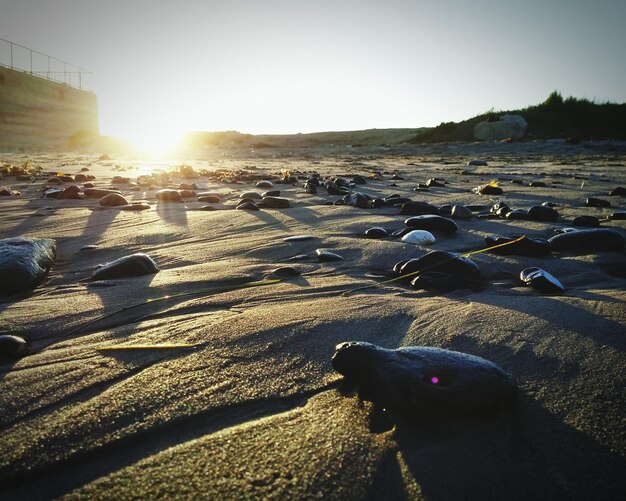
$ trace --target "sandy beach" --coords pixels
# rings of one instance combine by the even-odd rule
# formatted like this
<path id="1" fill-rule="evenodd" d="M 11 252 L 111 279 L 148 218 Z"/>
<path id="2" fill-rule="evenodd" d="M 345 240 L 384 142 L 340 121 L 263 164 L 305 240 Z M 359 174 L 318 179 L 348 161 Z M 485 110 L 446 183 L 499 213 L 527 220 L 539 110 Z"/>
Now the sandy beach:
<path id="1" fill-rule="evenodd" d="M 0 197 L 0 237 L 54 238 L 58 253 L 46 280 L 32 292 L 0 298 L 0 331 L 25 338 L 31 353 L 0 366 L 0 499 L 147 499 L 179 497 L 201 499 L 577 499 L 614 500 L 626 491 L 626 307 L 626 254 L 622 251 L 555 252 L 539 257 L 478 253 L 472 256 L 486 282 L 481 290 L 425 291 L 400 282 L 389 283 L 395 263 L 437 250 L 465 253 L 484 248 L 486 235 L 550 238 L 580 215 L 594 216 L 626 238 L 626 222 L 610 216 L 626 210 L 626 197 L 608 195 L 614 188 L 626 186 L 626 143 L 540 141 L 505 144 L 462 144 L 381 148 L 336 148 L 242 151 L 203 151 L 185 159 L 160 161 L 76 153 L 0 154 L 0 164 L 19 166 L 28 160 L 43 171 L 33 180 L 21 181 L 7 175 L 0 184 L 21 194 Z M 432 346 L 480 356 L 501 366 L 515 378 L 520 389 L 512 408 L 476 416 L 384 411 L 346 387 L 330 363 L 336 344 L 346 341 L 366 341 L 388 348 Z M 314 172 L 322 179 L 364 177 L 366 183 L 348 188 L 379 199 L 394 194 L 440 207 L 447 204 L 483 205 L 451 235 L 435 232 L 436 242 L 427 246 L 411 245 L 396 238 L 366 239 L 367 228 L 402 229 L 407 218 L 397 207 L 365 208 L 333 204 L 342 196 L 306 193 L 302 185 Z M 84 170 L 96 188 L 117 188 L 128 201 L 149 203 L 148 210 L 129 211 L 99 205 L 97 198 L 62 200 L 42 197 L 42 189 L 57 172 L 73 176 Z M 156 274 L 97 282 L 87 281 L 98 265 L 139 251 L 152 257 L 161 270 Z M 519 210 L 551 201 L 560 216 L 556 222 L 512 220 L 488 214 L 497 201 Z M 271 190 L 290 200 L 288 209 L 234 210 L 242 192 Z M 542 293 L 519 282 L 520 271 L 537 266 L 558 278 L 566 288 L 562 294 Z M 156 191 L 165 187 L 179 188 L 181 183 L 197 185 L 181 202 L 156 201 Z M 132 189 L 139 176 L 173 172 L 166 183 Z M 496 179 L 503 195 L 477 195 L 470 190 Z M 321 263 L 314 251 L 325 248 L 344 259 Z M 221 196 L 209 211 L 196 195 L 204 192 Z M 608 200 L 611 207 L 585 207 L 588 196 Z M 277 276 L 272 269 L 294 266 L 298 276 Z M 413 190 L 433 177 L 442 185 Z M 310 234 L 314 239 L 284 242 L 284 238 Z M 274 183 L 272 188 L 256 188 L 261 179 Z M 111 347 L 140 345 L 144 348 L 116 350 Z M 129 177 L 131 182 L 112 182 L 115 176 Z M 294 184 L 277 182 L 293 175 Z M 148 348 L 160 344 L 191 346 Z M 467 165 L 475 158 L 487 165 Z"/>

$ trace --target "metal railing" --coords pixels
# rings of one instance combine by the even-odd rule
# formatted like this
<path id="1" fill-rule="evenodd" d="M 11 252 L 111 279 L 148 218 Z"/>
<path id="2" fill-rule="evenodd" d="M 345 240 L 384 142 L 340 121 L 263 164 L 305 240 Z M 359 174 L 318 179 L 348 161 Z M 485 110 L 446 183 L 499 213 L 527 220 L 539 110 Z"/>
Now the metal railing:
<path id="1" fill-rule="evenodd" d="M 82 90 L 89 90 L 91 86 L 90 83 L 92 72 L 78 66 L 10 41 L 0 38 L 0 66 L 6 67 L 18 71 L 22 71 L 41 78 L 73 87 Z"/>

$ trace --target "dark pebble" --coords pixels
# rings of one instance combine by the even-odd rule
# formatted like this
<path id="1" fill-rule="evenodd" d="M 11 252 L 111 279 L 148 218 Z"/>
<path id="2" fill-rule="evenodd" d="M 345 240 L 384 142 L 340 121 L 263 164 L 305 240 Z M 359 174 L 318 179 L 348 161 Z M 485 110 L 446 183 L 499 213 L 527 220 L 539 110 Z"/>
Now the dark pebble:
<path id="1" fill-rule="evenodd" d="M 462 289 L 468 289 L 476 291 L 480 290 L 484 288 L 484 283 L 480 280 L 457 274 L 428 271 L 416 276 L 411 282 L 412 287 L 419 289 L 442 291 L 450 291 Z"/>
<path id="2" fill-rule="evenodd" d="M 625 220 L 626 218 L 626 212 L 615 212 L 611 215 L 611 219 L 618 220 Z"/>
<path id="3" fill-rule="evenodd" d="M 517 255 L 535 257 L 547 255 L 551 252 L 551 248 L 550 244 L 547 240 L 539 238 L 529 238 L 525 236 L 520 241 L 490 250 L 489 252 L 500 255 Z M 498 236 L 486 236 L 485 241 L 486 247 L 490 247 L 515 241 L 516 237 L 511 238 Z"/>
<path id="4" fill-rule="evenodd" d="M 298 242 L 312 240 L 318 238 L 312 235 L 295 235 L 293 236 L 286 237 L 282 240 L 285 242 Z"/>
<path id="5" fill-rule="evenodd" d="M 42 281 L 49 271 L 56 256 L 56 242 L 51 239 L 35 239 L 17 237 L 0 240 L 0 295 L 8 295 L 32 290 Z"/>
<path id="6" fill-rule="evenodd" d="M 414 201 L 410 201 L 403 204 L 402 203 L 400 215 L 405 215 L 438 215 L 439 211 L 437 207 L 428 203 L 424 202 Z"/>
<path id="7" fill-rule="evenodd" d="M 222 199 L 218 196 L 214 195 L 208 195 L 206 196 L 199 196 L 198 199 L 199 202 L 208 203 L 220 203 Z"/>
<path id="8" fill-rule="evenodd" d="M 520 274 L 520 279 L 524 284 L 533 288 L 541 292 L 550 293 L 555 293 L 564 292 L 565 288 L 561 282 L 552 275 L 544 270 L 537 267 L 532 267 L 523 270 Z"/>
<path id="9" fill-rule="evenodd" d="M 554 252 L 587 252 L 610 251 L 620 251 L 624 246 L 625 241 L 623 236 L 616 230 L 605 228 L 584 230 L 562 233 L 550 238 L 549 241 Z"/>
<path id="10" fill-rule="evenodd" d="M 319 261 L 324 262 L 335 261 L 339 261 L 344 259 L 343 257 L 335 253 L 322 249 L 316 249 L 316 254 Z"/>
<path id="11" fill-rule="evenodd" d="M 609 196 L 626 196 L 626 188 L 622 187 L 618 187 L 614 189 L 609 193 Z"/>
<path id="12" fill-rule="evenodd" d="M 133 277 L 151 274 L 155 274 L 160 271 L 155 261 L 148 255 L 141 253 L 138 253 L 126 256 L 105 264 L 98 268 L 91 276 L 91 281 L 102 280 L 106 280 Z"/>
<path id="13" fill-rule="evenodd" d="M 388 232 L 383 228 L 379 227 L 373 227 L 366 230 L 365 234 L 368 238 L 377 239 L 384 238 L 388 236 Z"/>
<path id="14" fill-rule="evenodd" d="M 277 276 L 297 276 L 301 275 L 301 271 L 299 269 L 289 266 L 283 266 L 285 267 L 280 267 L 275 269 L 270 272 L 270 274 Z"/>
<path id="15" fill-rule="evenodd" d="M 28 344 L 23 338 L 12 335 L 0 335 L 0 361 L 4 362 L 14 360 L 22 357 L 26 355 L 28 351 Z"/>
<path id="16" fill-rule="evenodd" d="M 431 231 L 437 231 L 449 234 L 455 233 L 458 229 L 457 224 L 452 220 L 436 215 L 423 215 L 411 217 L 405 220 L 405 225 L 410 228 Z"/>
<path id="17" fill-rule="evenodd" d="M 593 228 L 601 226 L 599 220 L 597 217 L 584 215 L 582 216 L 578 216 L 573 219 L 572 224 L 573 226 L 584 227 L 591 227 Z"/>
<path id="18" fill-rule="evenodd" d="M 288 198 L 269 196 L 267 196 L 262 199 L 261 203 L 262 203 L 264 207 L 271 208 L 281 209 L 290 207 L 290 202 Z"/>
<path id="19" fill-rule="evenodd" d="M 249 201 L 248 201 L 244 201 L 246 202 L 241 203 L 236 206 L 236 209 L 240 210 L 257 211 L 261 209 L 253 202 Z"/>
<path id="20" fill-rule="evenodd" d="M 609 207 L 612 205 L 609 201 L 597 198 L 592 197 L 588 197 L 585 202 L 585 206 L 590 207 Z"/>
<path id="21" fill-rule="evenodd" d="M 533 221 L 548 222 L 556 222 L 559 218 L 559 213 L 555 209 L 541 205 L 537 205 L 531 207 L 528 211 L 528 218 Z"/>
<path id="22" fill-rule="evenodd" d="M 421 257 L 402 261 L 394 266 L 394 271 L 400 275 L 404 275 L 419 271 L 432 271 L 456 274 L 478 279 L 480 276 L 480 269 L 476 263 L 468 258 L 462 257 L 452 252 L 435 250 L 428 253 Z"/>
<path id="23" fill-rule="evenodd" d="M 452 208 L 451 215 L 453 219 L 457 219 L 466 220 L 471 219 L 473 215 L 471 210 L 466 207 L 462 205 L 457 204 Z"/>

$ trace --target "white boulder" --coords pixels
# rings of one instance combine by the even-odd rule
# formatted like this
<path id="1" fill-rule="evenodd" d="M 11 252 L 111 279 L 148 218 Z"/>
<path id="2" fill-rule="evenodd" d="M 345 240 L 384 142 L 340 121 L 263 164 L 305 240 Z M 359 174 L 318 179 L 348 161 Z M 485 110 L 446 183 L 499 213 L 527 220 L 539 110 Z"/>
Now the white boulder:
<path id="1" fill-rule="evenodd" d="M 493 140 L 503 140 L 509 138 L 516 140 L 523 138 L 528 127 L 527 121 L 520 115 L 508 115 L 503 115 L 496 121 L 486 121 L 480 122 L 474 126 L 473 134 L 475 139 L 484 141 Z"/>

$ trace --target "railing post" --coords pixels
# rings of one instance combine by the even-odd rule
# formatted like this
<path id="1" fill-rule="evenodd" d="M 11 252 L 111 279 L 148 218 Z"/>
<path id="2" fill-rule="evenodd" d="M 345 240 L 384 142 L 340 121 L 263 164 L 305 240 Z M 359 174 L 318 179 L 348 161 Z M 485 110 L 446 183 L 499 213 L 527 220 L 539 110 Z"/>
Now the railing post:
<path id="1" fill-rule="evenodd" d="M 30 73 L 32 76 L 33 72 L 33 52 L 31 48 L 30 53 Z"/>
<path id="2" fill-rule="evenodd" d="M 10 63 L 11 69 L 14 69 L 13 64 L 13 44 L 14 43 L 10 42 Z"/>
<path id="3" fill-rule="evenodd" d="M 64 83 L 67 84 L 67 64 L 68 63 L 64 62 Z"/>

